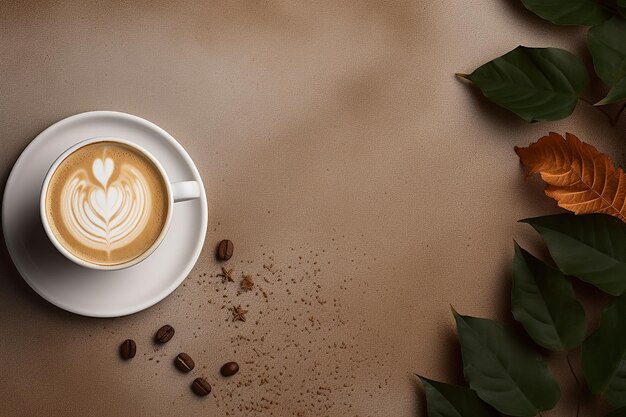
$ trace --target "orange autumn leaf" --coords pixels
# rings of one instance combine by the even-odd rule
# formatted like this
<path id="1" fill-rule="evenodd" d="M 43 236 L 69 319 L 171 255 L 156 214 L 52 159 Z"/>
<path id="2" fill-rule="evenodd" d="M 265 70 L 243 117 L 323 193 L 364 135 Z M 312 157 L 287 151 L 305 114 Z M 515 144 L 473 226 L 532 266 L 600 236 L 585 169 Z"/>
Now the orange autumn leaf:
<path id="1" fill-rule="evenodd" d="M 612 162 L 608 156 L 599 152 L 596 148 L 579 140 L 575 135 L 567 133 L 565 138 L 557 133 L 550 133 L 528 147 L 523 148 L 515 147 L 515 151 L 523 164 L 528 170 L 530 176 L 538 172 L 542 179 L 548 184 L 545 190 L 546 195 L 556 200 L 559 206 L 577 214 L 604 213 L 617 217 L 626 222 L 626 176 L 621 168 L 615 168 Z"/>

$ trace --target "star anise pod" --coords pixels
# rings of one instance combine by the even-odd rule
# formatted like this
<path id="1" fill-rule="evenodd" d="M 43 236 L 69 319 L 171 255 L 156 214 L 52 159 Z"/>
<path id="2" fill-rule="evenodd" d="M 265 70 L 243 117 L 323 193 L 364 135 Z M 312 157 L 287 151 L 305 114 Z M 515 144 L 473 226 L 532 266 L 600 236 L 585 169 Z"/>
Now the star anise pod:
<path id="1" fill-rule="evenodd" d="M 245 322 L 246 320 L 245 315 L 248 311 L 243 309 L 240 304 L 239 306 L 232 306 L 231 310 L 233 317 L 232 321 L 240 321 Z"/>
<path id="2" fill-rule="evenodd" d="M 241 281 L 240 285 L 242 289 L 247 291 L 252 289 L 254 287 L 254 283 L 250 275 L 244 275 Z"/>
<path id="3" fill-rule="evenodd" d="M 224 267 L 221 268 L 222 272 L 216 276 L 222 277 L 222 281 L 223 283 L 228 281 L 233 282 L 234 282 L 232 275 L 233 269 L 228 270 Z"/>

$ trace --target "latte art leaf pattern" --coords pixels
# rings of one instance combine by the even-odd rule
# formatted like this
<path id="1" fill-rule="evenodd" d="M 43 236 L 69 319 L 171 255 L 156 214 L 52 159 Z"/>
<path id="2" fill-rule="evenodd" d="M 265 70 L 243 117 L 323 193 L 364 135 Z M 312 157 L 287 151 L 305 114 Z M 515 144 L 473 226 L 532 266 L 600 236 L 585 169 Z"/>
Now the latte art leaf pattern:
<path id="1" fill-rule="evenodd" d="M 147 183 L 142 173 L 130 164 L 124 163 L 117 167 L 112 158 L 98 158 L 93 161 L 91 175 L 84 169 L 77 170 L 69 179 L 61 194 L 61 209 L 67 228 L 74 238 L 87 247 L 109 253 L 130 243 L 141 233 L 150 216 L 151 198 Z"/>

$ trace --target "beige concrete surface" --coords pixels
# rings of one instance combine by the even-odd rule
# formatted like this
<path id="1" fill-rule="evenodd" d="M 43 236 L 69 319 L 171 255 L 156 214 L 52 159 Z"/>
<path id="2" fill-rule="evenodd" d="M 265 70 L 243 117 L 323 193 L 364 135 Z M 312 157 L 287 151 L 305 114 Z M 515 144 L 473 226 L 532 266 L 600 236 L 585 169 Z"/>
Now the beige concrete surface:
<path id="1" fill-rule="evenodd" d="M 569 120 L 530 125 L 487 103 L 452 74 L 466 72 L 518 45 L 559 46 L 584 55 L 583 29 L 557 28 L 533 16 L 513 0 L 395 1 L 15 1 L 3 0 L 0 11 L 0 192 L 20 151 L 43 129 L 66 116 L 89 110 L 118 110 L 142 116 L 169 131 L 189 152 L 203 176 L 209 200 L 209 229 L 203 255 L 185 283 L 159 305 L 129 317 L 96 320 L 64 312 L 39 298 L 18 276 L 3 245 L 0 261 L 0 416 L 424 416 L 424 402 L 413 373 L 451 382 L 461 382 L 459 350 L 449 304 L 462 313 L 510 320 L 508 297 L 513 238 L 537 252 L 538 238 L 516 219 L 555 212 L 554 203 L 543 196 L 539 182 L 526 182 L 512 146 L 526 145 L 549 131 L 570 131 L 623 162 L 624 122 L 612 129 L 601 113 L 582 103 Z M 257 289 L 238 295 L 237 283 L 221 284 L 212 250 L 222 237 L 235 242 L 234 275 L 252 274 Z M 563 385 L 563 399 L 549 416 L 575 416 L 577 390 L 562 354 L 553 356 L 550 363 Z M 191 354 L 198 366 L 189 376 L 179 373 L 171 363 L 180 350 Z M 151 343 L 152 334 L 165 322 L 177 328 L 175 338 L 162 348 Z M 210 397 L 198 400 L 188 387 L 195 376 L 205 376 L 214 388 Z M 126 364 L 117 357 L 118 345 L 129 336 L 138 342 L 138 356 Z M 241 373 L 227 380 L 219 376 L 219 367 L 229 359 L 241 363 Z M 246 323 L 233 323 L 228 308 L 237 303 L 249 311 Z M 601 415 L 603 404 L 586 399 L 580 416 Z"/>

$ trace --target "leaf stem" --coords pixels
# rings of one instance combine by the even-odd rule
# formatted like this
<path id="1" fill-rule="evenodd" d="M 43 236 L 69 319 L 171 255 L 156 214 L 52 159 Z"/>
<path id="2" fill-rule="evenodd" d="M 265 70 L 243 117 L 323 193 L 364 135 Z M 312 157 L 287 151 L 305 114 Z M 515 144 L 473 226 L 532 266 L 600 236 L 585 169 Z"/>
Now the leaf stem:
<path id="1" fill-rule="evenodd" d="M 471 81 L 470 76 L 470 74 L 459 73 L 455 73 L 455 75 L 458 79 L 459 78 Z"/>
<path id="2" fill-rule="evenodd" d="M 578 390 L 578 395 L 577 408 L 576 417 L 579 417 L 580 413 L 581 405 L 582 390 L 582 386 L 575 372 L 571 363 L 570 358 L 571 351 L 570 351 L 566 353 L 566 358 L 569 369 L 576 383 Z"/>

